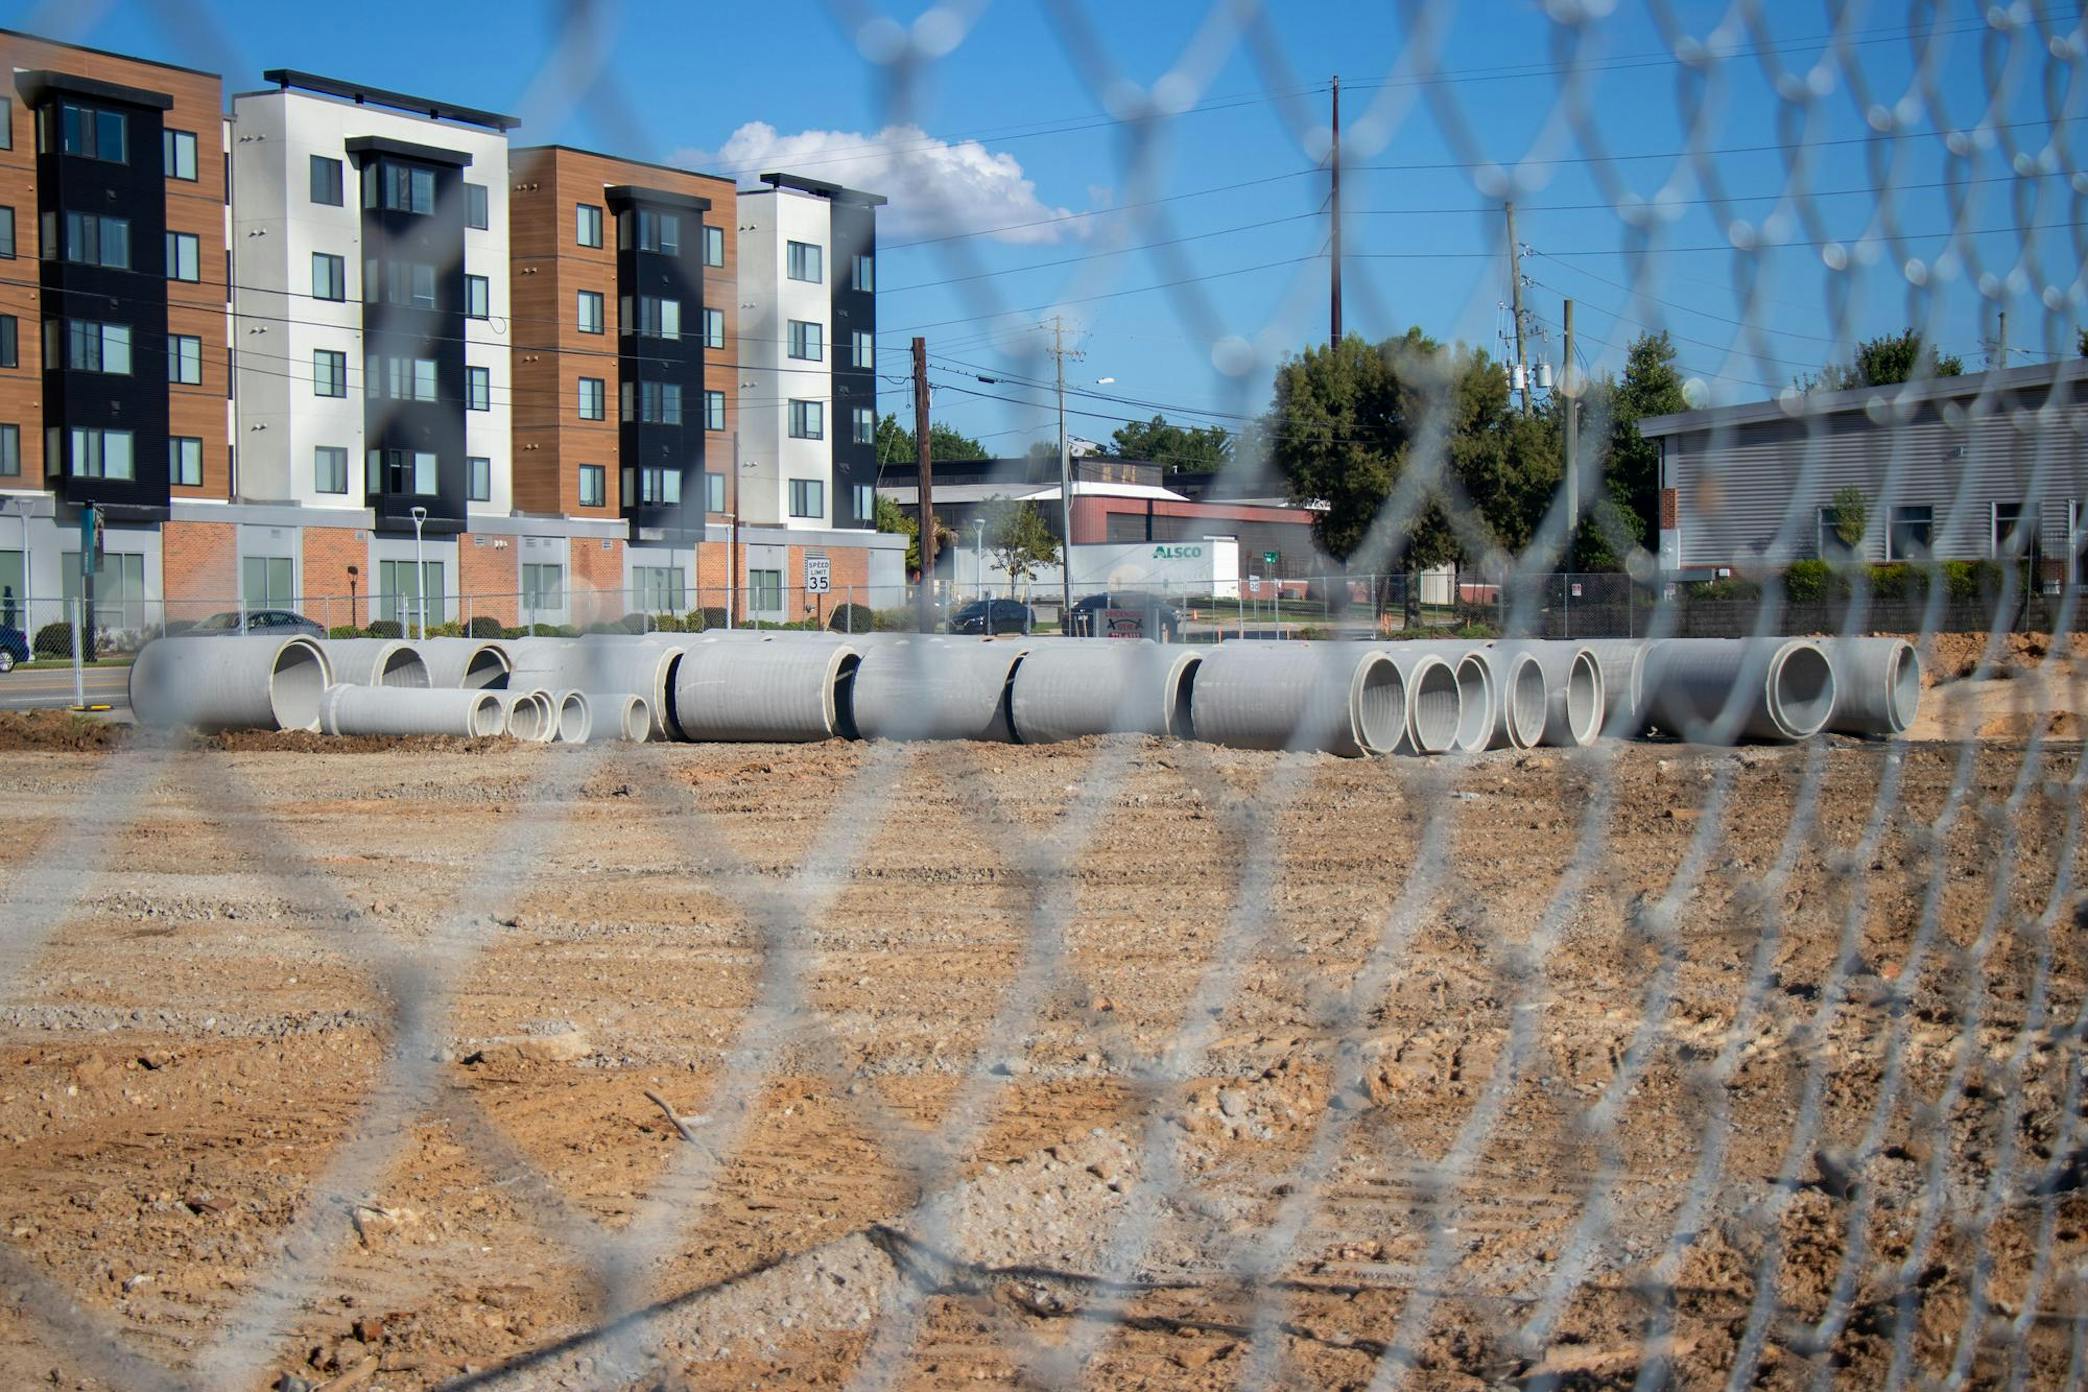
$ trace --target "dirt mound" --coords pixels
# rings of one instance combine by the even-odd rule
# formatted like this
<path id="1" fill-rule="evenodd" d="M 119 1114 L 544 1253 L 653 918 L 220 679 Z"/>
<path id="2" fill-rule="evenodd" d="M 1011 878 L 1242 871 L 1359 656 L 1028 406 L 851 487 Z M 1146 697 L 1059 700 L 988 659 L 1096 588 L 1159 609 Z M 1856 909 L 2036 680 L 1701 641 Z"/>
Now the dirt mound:
<path id="1" fill-rule="evenodd" d="M 482 754 L 519 747 L 516 741 L 505 738 L 469 738 L 449 736 L 331 736 L 309 731 L 254 731 L 221 732 L 206 738 L 205 747 L 232 752 L 284 752 L 369 754 L 411 751 L 434 753 Z"/>
<path id="2" fill-rule="evenodd" d="M 1924 686 L 1932 686 L 1971 677 L 1989 641 L 1984 633 L 1937 633 L 1920 642 L 1916 634 L 1883 635 L 1903 637 L 1918 644 L 1922 661 Z M 2053 651 L 2052 635 L 2043 633 L 2012 633 L 2004 635 L 1990 667 L 1993 674 L 2004 679 L 2044 664 Z M 2066 654 L 2075 667 L 2088 663 L 2088 634 L 2072 634 Z"/>
<path id="3" fill-rule="evenodd" d="M 0 750 L 15 751 L 53 750 L 86 751 L 113 749 L 127 743 L 133 726 L 96 716 L 76 714 L 60 710 L 41 710 L 26 712 L 0 712 Z"/>

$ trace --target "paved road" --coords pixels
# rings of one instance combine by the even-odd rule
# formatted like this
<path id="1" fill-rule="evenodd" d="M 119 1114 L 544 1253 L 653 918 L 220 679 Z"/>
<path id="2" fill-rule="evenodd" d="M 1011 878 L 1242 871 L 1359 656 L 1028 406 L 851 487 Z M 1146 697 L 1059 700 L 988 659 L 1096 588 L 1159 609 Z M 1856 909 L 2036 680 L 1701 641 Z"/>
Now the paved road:
<path id="1" fill-rule="evenodd" d="M 74 675 L 69 668 L 28 670 L 19 669 L 0 676 L 0 710 L 19 711 L 46 708 L 65 708 L 73 704 L 75 697 Z M 128 710 L 128 666 L 88 667 L 83 674 L 87 702 L 108 704 L 119 710 Z"/>

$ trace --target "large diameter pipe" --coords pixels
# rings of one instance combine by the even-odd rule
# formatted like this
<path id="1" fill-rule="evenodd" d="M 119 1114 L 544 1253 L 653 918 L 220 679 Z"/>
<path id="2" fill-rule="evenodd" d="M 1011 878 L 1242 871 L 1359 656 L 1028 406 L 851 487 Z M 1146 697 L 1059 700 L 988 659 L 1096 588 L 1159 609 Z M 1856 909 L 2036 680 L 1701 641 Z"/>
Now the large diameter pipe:
<path id="1" fill-rule="evenodd" d="M 592 710 L 588 696 L 580 691 L 566 690 L 552 693 L 554 740 L 565 743 L 586 743 L 591 739 Z"/>
<path id="2" fill-rule="evenodd" d="M 1495 650 L 1511 656 L 1523 652 L 1536 660 L 1546 688 L 1546 713 L 1538 743 L 1550 747 L 1583 747 L 1593 743 L 1601 732 L 1605 705 L 1605 692 L 1600 665 L 1585 645 L 1571 642 L 1523 641 L 1498 644 Z"/>
<path id="3" fill-rule="evenodd" d="M 499 696 L 490 691 L 455 688 L 409 688 L 374 685 L 334 684 L 322 694 L 321 727 L 326 734 L 340 736 L 436 736 L 487 737 L 499 735 L 507 722 Z"/>
<path id="4" fill-rule="evenodd" d="M 877 645 L 863 654 L 854 676 L 851 710 L 856 733 L 863 739 L 1012 741 L 1015 737 L 1009 711 L 1011 686 L 1026 651 L 1021 645 L 920 639 L 914 642 Z"/>
<path id="5" fill-rule="evenodd" d="M 1598 640 L 1581 643 L 1595 659 L 1601 671 L 1605 703 L 1604 734 L 1611 737 L 1630 737 L 1642 728 L 1644 701 L 1644 664 L 1647 640 Z"/>
<path id="6" fill-rule="evenodd" d="M 1406 730 L 1406 693 L 1397 667 L 1379 649 L 1340 644 L 1230 642 L 1219 644 L 1206 655 L 1197 670 L 1190 702 L 1197 738 L 1244 748 L 1321 750 L 1346 756 L 1391 753 Z"/>
<path id="7" fill-rule="evenodd" d="M 1374 646 L 1391 660 L 1401 675 L 1404 694 L 1405 727 L 1396 752 L 1412 754 L 1440 754 L 1457 747 L 1463 724 L 1463 692 L 1455 669 L 1438 654 L 1398 643 Z"/>
<path id="8" fill-rule="evenodd" d="M 1162 646 L 1145 638 L 1043 643 L 1031 649 L 1015 672 L 1010 704 L 1016 739 L 1029 745 L 1106 734 L 1129 733 L 1194 739 L 1193 688 L 1202 654 L 1179 645 Z"/>
<path id="9" fill-rule="evenodd" d="M 415 647 L 401 641 L 376 638 L 314 639 L 328 659 L 336 683 L 424 690 L 434 684 L 424 659 Z"/>
<path id="10" fill-rule="evenodd" d="M 131 665 L 128 694 L 135 719 L 145 725 L 188 726 L 207 731 L 254 729 L 318 730 L 321 697 L 333 678 L 324 650 L 307 637 L 280 640 L 250 636 L 227 638 L 182 636 L 148 642 Z"/>
<path id="11" fill-rule="evenodd" d="M 463 638 L 430 638 L 414 643 L 428 674 L 430 686 L 469 689 L 505 689 L 513 665 L 502 645 Z"/>
<path id="12" fill-rule="evenodd" d="M 861 657 L 846 643 L 709 642 L 692 644 L 682 656 L 675 681 L 673 720 L 683 739 L 714 742 L 806 742 L 853 735 L 850 707 L 852 681 Z"/>
<path id="13" fill-rule="evenodd" d="M 631 693 L 598 693 L 587 693 L 591 717 L 588 739 L 592 742 L 615 740 L 637 743 L 644 743 L 653 736 L 653 719 L 645 698 Z"/>
<path id="14" fill-rule="evenodd" d="M 1863 736 L 1894 736 L 1904 734 L 1918 716 L 1923 676 L 1918 655 L 1911 643 L 1899 638 L 1837 637 L 1821 642 L 1833 672 L 1835 692 L 1834 708 L 1826 728 L 1838 733 Z"/>
<path id="15" fill-rule="evenodd" d="M 1837 688 L 1833 666 L 1821 646 L 1808 640 L 1784 638 L 1755 639 L 1668 639 L 1653 644 L 1646 657 L 1644 680 L 1647 722 L 1665 733 L 1697 742 L 1726 742 L 1736 736 L 1768 741 L 1797 741 L 1817 733 L 1827 725 L 1836 704 Z"/>

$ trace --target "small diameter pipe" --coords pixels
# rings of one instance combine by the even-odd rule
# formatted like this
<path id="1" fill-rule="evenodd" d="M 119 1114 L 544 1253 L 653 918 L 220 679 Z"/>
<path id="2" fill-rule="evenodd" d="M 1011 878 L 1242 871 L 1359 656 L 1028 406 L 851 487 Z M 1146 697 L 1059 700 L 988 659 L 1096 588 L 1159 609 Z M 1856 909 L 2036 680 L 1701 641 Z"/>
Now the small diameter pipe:
<path id="1" fill-rule="evenodd" d="M 326 734 L 340 736 L 435 736 L 488 737 L 500 735 L 507 721 L 500 697 L 494 692 L 453 688 L 403 688 L 347 684 L 330 685 L 322 696 L 321 727 Z"/>
<path id="2" fill-rule="evenodd" d="M 134 660 L 129 676 L 129 698 L 135 719 L 143 725 L 192 727 L 206 731 L 253 729 L 318 730 L 321 695 L 332 682 L 332 670 L 322 649 L 309 638 L 297 637 L 279 641 L 261 637 L 214 638 L 182 636 L 149 641 Z"/>
<path id="3" fill-rule="evenodd" d="M 1603 732 L 1607 737 L 1626 738 L 1635 735 L 1643 728 L 1644 692 L 1644 663 L 1648 641 L 1628 639 L 1587 640 L 1582 644 L 1594 657 L 1601 671 L 1606 706 Z"/>
<path id="4" fill-rule="evenodd" d="M 588 692 L 628 691 L 646 698 L 654 723 L 653 738 L 675 738 L 672 713 L 676 672 L 689 645 L 709 640 L 709 635 L 656 634 L 652 635 L 593 635 L 572 639 L 525 639 L 509 644 L 514 662 L 513 685 Z"/>
<path id="5" fill-rule="evenodd" d="M 1463 693 L 1455 668 L 1435 653 L 1401 643 L 1375 645 L 1399 670 L 1405 694 L 1405 729 L 1395 751 L 1404 754 L 1440 754 L 1457 747 L 1463 724 Z"/>
<path id="6" fill-rule="evenodd" d="M 1397 667 L 1380 651 L 1365 645 L 1231 642 L 1216 645 L 1197 668 L 1190 703 L 1198 739 L 1243 748 L 1320 750 L 1346 756 L 1391 753 L 1406 732 L 1406 692 Z"/>
<path id="7" fill-rule="evenodd" d="M 1456 665 L 1469 708 L 1472 691 L 1471 679 L 1464 670 L 1467 663 L 1476 662 L 1486 670 L 1487 723 L 1483 738 L 1475 745 L 1470 740 L 1473 713 L 1467 708 L 1460 729 L 1459 749 L 1531 749 L 1541 740 L 1548 699 L 1542 671 L 1535 657 L 1491 641 L 1416 640 L 1396 645 L 1431 652 Z M 1388 652 L 1395 645 L 1384 645 Z"/>
<path id="8" fill-rule="evenodd" d="M 628 693 L 587 693 L 591 716 L 589 742 L 613 740 L 637 743 L 647 742 L 653 736 L 653 719 L 644 697 Z"/>
<path id="9" fill-rule="evenodd" d="M 1572 642 L 1522 641 L 1498 644 L 1495 649 L 1506 654 L 1525 653 L 1537 660 L 1546 687 L 1546 714 L 1538 744 L 1554 747 L 1583 747 L 1593 743 L 1602 731 L 1605 694 L 1600 665 L 1585 645 Z"/>
<path id="10" fill-rule="evenodd" d="M 719 641 L 692 643 L 681 657 L 674 686 L 673 722 L 684 739 L 715 742 L 802 742 L 854 736 L 851 687 L 860 658 L 856 649 L 842 642 L 763 642 Z"/>
<path id="11" fill-rule="evenodd" d="M 425 689 L 434 684 L 423 657 L 416 648 L 400 641 L 375 638 L 314 640 L 326 654 L 336 683 L 409 689 Z"/>
<path id="12" fill-rule="evenodd" d="M 471 689 L 505 689 L 513 664 L 502 645 L 463 638 L 429 638 L 413 644 L 428 673 L 430 687 Z"/>
<path id="13" fill-rule="evenodd" d="M 1648 724 L 1668 734 L 1695 742 L 1727 742 L 1736 736 L 1767 741 L 1799 741 L 1826 727 L 1838 699 L 1834 669 L 1821 645 L 1802 639 L 1764 638 L 1760 639 L 1669 639 L 1652 644 L 1645 663 L 1645 694 Z M 1713 723 L 1731 705 L 1734 723 L 1722 728 Z"/>
<path id="14" fill-rule="evenodd" d="M 546 742 L 552 735 L 552 721 L 548 698 L 539 692 L 511 690 L 489 693 L 499 702 L 504 714 L 503 730 L 509 737 L 525 742 Z"/>
<path id="15" fill-rule="evenodd" d="M 554 710 L 554 739 L 564 743 L 586 743 L 591 739 L 592 711 L 589 699 L 584 693 L 571 690 L 554 692 L 551 697 Z"/>
<path id="16" fill-rule="evenodd" d="M 1015 737 L 1022 743 L 1035 744 L 1106 734 L 1127 733 L 1193 739 L 1192 692 L 1201 654 L 1180 645 L 1161 645 L 1147 639 L 1077 640 L 1034 646 L 1015 671 L 1010 703 Z"/>
<path id="17" fill-rule="evenodd" d="M 856 733 L 863 739 L 1012 741 L 1015 737 L 1010 715 L 1011 688 L 1027 649 L 1018 644 L 956 641 L 917 636 L 916 641 L 877 645 L 863 655 L 854 676 L 850 708 Z"/>
<path id="18" fill-rule="evenodd" d="M 1918 717 L 1922 688 L 1921 664 L 1916 650 L 1904 638 L 1837 637 L 1820 641 L 1833 671 L 1835 690 L 1834 709 L 1826 728 L 1838 733 L 1861 736 L 1895 736 L 1904 734 Z"/>

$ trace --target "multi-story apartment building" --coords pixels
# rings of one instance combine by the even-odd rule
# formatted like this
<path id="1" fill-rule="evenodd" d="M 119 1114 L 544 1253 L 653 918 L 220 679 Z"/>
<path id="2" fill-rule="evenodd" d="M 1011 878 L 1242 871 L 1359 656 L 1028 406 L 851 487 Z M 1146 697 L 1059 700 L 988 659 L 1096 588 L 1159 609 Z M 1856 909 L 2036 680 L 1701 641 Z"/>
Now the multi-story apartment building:
<path id="1" fill-rule="evenodd" d="M 431 597 L 459 589 L 458 533 L 511 512 L 511 308 L 508 302 L 508 117 L 294 71 L 264 72 L 276 89 L 235 95 L 232 145 L 236 419 L 241 498 L 305 510 L 242 540 L 273 547 L 260 568 L 242 544 L 241 570 L 274 575 L 289 593 L 345 593 L 356 538 L 289 534 L 313 529 L 369 531 L 367 591 L 387 614 L 424 588 Z"/>
<path id="2" fill-rule="evenodd" d="M 870 528 L 873 524 L 876 471 L 875 211 L 886 198 L 791 174 L 762 174 L 764 187 L 741 192 L 738 236 L 742 334 L 740 491 L 744 515 L 753 520 L 796 527 Z"/>
<path id="3" fill-rule="evenodd" d="M 82 505 L 97 505 L 108 525 L 97 598 L 115 608 L 157 593 L 164 523 L 187 504 L 222 503 L 230 495 L 221 84 L 218 75 L 0 32 L 7 86 L 0 100 L 0 258 L 20 269 L 0 276 L 0 491 L 19 524 L 0 529 L 0 590 L 15 596 L 77 594 L 81 584 L 78 520 Z"/>

